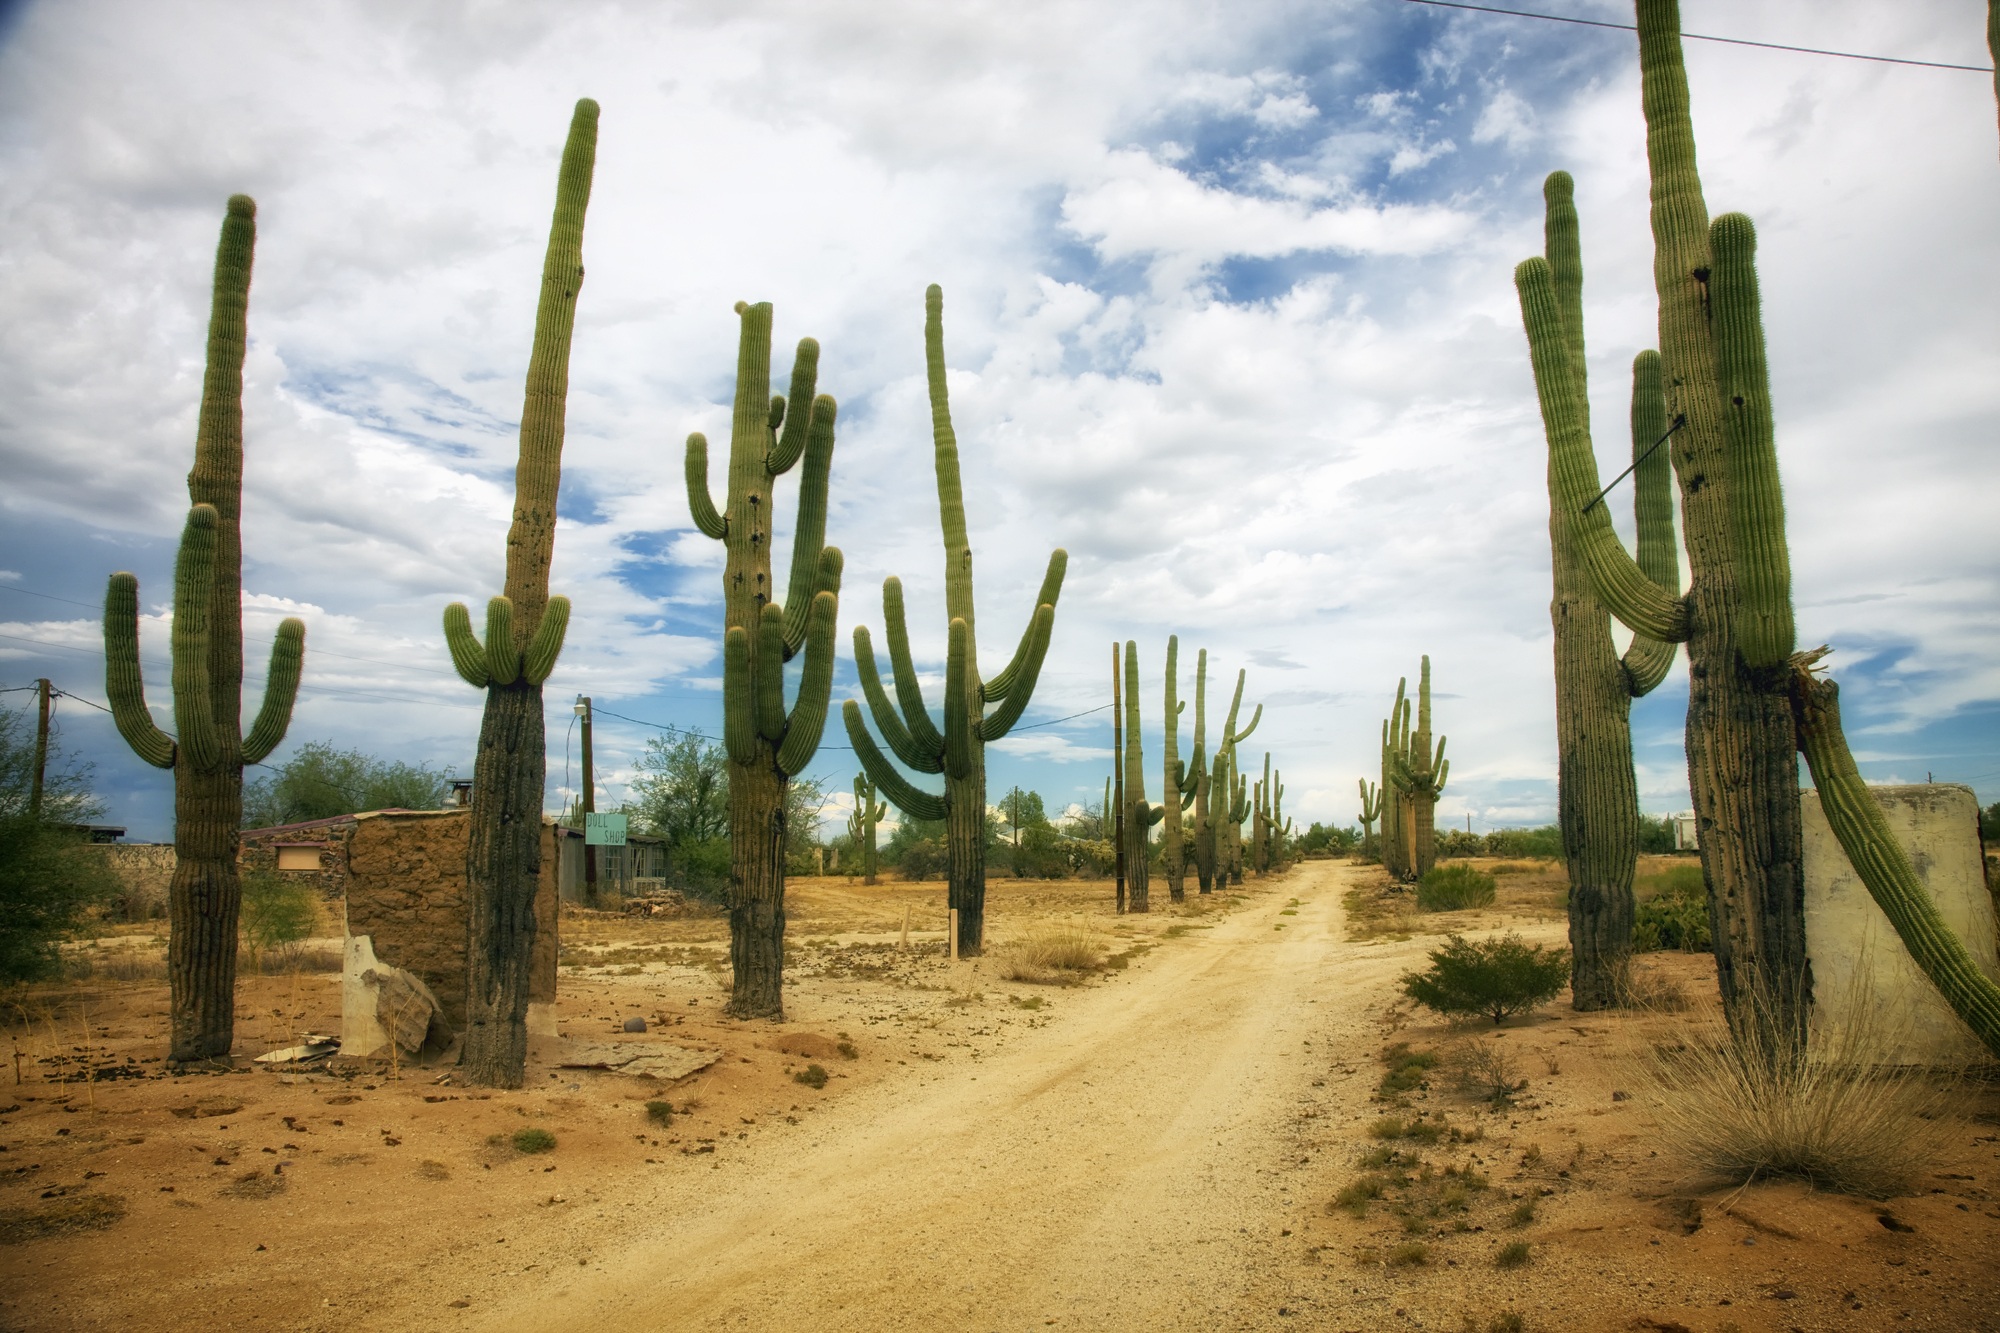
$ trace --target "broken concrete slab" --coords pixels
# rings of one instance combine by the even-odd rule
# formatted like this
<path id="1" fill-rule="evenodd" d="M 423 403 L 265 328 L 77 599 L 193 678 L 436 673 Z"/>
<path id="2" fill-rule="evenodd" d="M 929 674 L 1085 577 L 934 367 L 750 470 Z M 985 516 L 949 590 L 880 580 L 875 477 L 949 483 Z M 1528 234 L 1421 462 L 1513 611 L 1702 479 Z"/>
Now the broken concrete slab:
<path id="1" fill-rule="evenodd" d="M 357 935 L 347 937 L 343 966 L 341 1055 L 361 1058 L 387 1052 L 392 1040 L 399 1049 L 414 1055 L 429 1045 L 442 1046 L 450 1040 L 451 1032 L 439 1001 L 420 977 L 377 960 L 369 936 Z"/>
<path id="2" fill-rule="evenodd" d="M 721 1058 L 721 1052 L 695 1050 L 659 1042 L 622 1042 L 618 1043 L 568 1043 L 556 1060 L 558 1067 L 569 1069 L 598 1069 L 669 1081 L 685 1077 L 708 1067 Z"/>

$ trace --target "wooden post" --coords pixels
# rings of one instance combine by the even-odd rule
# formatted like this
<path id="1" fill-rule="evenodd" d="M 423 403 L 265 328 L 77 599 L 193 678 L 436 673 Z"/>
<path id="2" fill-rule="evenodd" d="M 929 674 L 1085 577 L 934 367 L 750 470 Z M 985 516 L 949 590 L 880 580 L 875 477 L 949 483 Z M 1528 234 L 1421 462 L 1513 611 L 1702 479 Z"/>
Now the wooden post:
<path id="1" fill-rule="evenodd" d="M 1126 909 L 1125 793 L 1122 766 L 1124 742 L 1123 733 L 1122 689 L 1118 643 L 1112 644 L 1112 662 L 1114 733 L 1113 763 L 1116 810 L 1115 841 L 1116 911 L 1123 915 Z"/>
<path id="2" fill-rule="evenodd" d="M 595 904 L 597 897 L 597 848 L 588 842 L 588 815 L 595 812 L 592 731 L 592 702 L 590 696 L 578 696 L 577 711 L 581 721 L 581 757 L 582 779 L 581 807 L 586 835 L 584 852 L 585 901 Z"/>
<path id="3" fill-rule="evenodd" d="M 39 820 L 42 808 L 51 708 L 51 681 L 47 678 L 39 678 L 36 683 L 38 710 L 38 718 L 31 783 L 30 819 Z"/>
<path id="4" fill-rule="evenodd" d="M 948 960 L 954 963 L 958 960 L 958 925 L 959 911 L 955 908 L 948 908 Z"/>

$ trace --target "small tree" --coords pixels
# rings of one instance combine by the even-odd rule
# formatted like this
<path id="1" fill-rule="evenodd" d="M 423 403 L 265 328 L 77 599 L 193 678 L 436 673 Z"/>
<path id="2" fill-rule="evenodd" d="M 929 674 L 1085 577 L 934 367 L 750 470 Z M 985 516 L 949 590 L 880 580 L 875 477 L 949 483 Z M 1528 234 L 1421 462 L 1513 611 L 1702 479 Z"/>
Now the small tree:
<path id="1" fill-rule="evenodd" d="M 449 774 L 426 765 L 380 759 L 359 750 L 339 750 L 330 740 L 305 742 L 273 772 L 244 784 L 243 827 L 261 828 L 320 819 L 367 810 L 394 809 L 430 810 L 440 807 L 451 782 Z"/>
<path id="2" fill-rule="evenodd" d="M 1569 981 L 1570 965 L 1568 950 L 1527 944 L 1515 933 L 1497 940 L 1471 941 L 1452 935 L 1444 947 L 1430 952 L 1431 966 L 1427 971 L 1406 973 L 1401 982 L 1404 992 L 1419 1003 L 1445 1015 L 1489 1014 L 1496 1025 L 1512 1014 L 1526 1012 L 1556 996 Z"/>
<path id="3" fill-rule="evenodd" d="M 58 942 L 75 929 L 91 906 L 115 894 L 120 884 L 103 859 L 92 852 L 77 824 L 102 812 L 87 788 L 88 767 L 73 763 L 53 741 L 47 754 L 47 771 L 39 817 L 30 806 L 35 743 L 33 725 L 24 712 L 0 711 L 0 983 L 22 982 L 51 975 L 59 964 Z"/>

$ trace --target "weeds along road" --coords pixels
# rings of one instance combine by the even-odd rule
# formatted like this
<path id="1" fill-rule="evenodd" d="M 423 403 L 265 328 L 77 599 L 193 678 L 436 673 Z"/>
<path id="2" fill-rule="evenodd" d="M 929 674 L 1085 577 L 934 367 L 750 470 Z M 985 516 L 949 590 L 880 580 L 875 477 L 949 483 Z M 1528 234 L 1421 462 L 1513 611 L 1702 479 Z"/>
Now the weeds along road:
<path id="1" fill-rule="evenodd" d="M 376 1327 L 450 1326 L 504 1329 L 799 1329 L 1278 1328 L 1278 1295 L 1296 1281 L 1300 1242 L 1284 1235 L 1325 1202 L 1287 1189 L 1302 1161 L 1295 1131 L 1302 1103 L 1329 1100 L 1311 1087 L 1330 1059 L 1365 1062 L 1377 1039 L 1370 1005 L 1415 949 L 1343 944 L 1340 897 L 1351 869 L 1310 861 L 1214 925 L 1165 943 L 1131 969 L 1083 990 L 1063 992 L 1057 1018 L 978 1062 L 954 1062 L 929 1083 L 892 1079 L 856 1094 L 833 1120 L 805 1127 L 720 1172 L 696 1171 L 659 1186 L 608 1235 L 592 1238 L 592 1265 L 482 1285 L 477 1311 L 446 1320 L 434 1301 L 364 1321 Z"/>

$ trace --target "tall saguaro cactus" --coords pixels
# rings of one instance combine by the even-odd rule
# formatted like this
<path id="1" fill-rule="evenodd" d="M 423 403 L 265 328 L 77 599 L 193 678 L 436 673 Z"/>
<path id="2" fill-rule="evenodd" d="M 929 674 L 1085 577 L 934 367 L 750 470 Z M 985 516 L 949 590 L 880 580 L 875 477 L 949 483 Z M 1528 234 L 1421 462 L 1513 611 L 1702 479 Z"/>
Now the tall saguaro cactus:
<path id="1" fill-rule="evenodd" d="M 297 618 L 282 621 L 272 650 L 263 703 L 247 738 L 241 734 L 242 645 L 240 520 L 243 470 L 242 371 L 247 341 L 247 307 L 255 239 L 255 203 L 241 194 L 229 199 L 217 249 L 194 465 L 188 478 L 191 505 L 176 563 L 171 653 L 175 735 L 157 727 L 145 703 L 139 654 L 137 577 L 126 571 L 110 576 L 104 614 L 107 694 L 119 732 L 146 763 L 175 772 L 175 868 L 169 895 L 170 1060 L 185 1062 L 227 1056 L 233 1043 L 234 986 L 241 890 L 236 861 L 244 765 L 262 762 L 281 741 L 288 727 L 302 669 L 304 626 Z"/>
<path id="2" fill-rule="evenodd" d="M 1358 816 L 1363 830 L 1362 848 L 1364 852 L 1368 841 L 1373 835 L 1373 825 L 1383 812 L 1382 788 L 1364 778 L 1357 780 L 1361 806 Z"/>
<path id="3" fill-rule="evenodd" d="M 1236 729 L 1247 673 L 1241 668 L 1214 757 L 1209 766 L 1207 816 L 1202 825 L 1201 838 L 1213 862 L 1215 882 L 1218 886 L 1242 882 L 1241 849 L 1241 824 L 1248 814 L 1247 794 L 1236 763 L 1236 746 L 1254 732 L 1261 719 L 1261 704 L 1257 704 L 1251 720 L 1240 732 Z"/>
<path id="4" fill-rule="evenodd" d="M 1207 756 L 1205 715 L 1207 654 L 1204 648 L 1199 652 L 1197 661 L 1193 760 L 1186 776 L 1192 787 L 1189 809 L 1192 823 L 1185 836 L 1184 865 L 1187 856 L 1191 855 L 1196 871 L 1200 894 L 1212 892 L 1214 872 L 1214 850 L 1209 828 L 1211 816 L 1212 766 Z"/>
<path id="5" fill-rule="evenodd" d="M 1408 857 L 1408 874 L 1419 879 L 1435 864 L 1435 805 L 1447 782 L 1449 763 L 1444 757 L 1445 738 L 1440 737 L 1433 750 L 1431 720 L 1431 675 L 1428 655 L 1421 658 L 1415 730 L 1409 731 L 1407 702 L 1404 711 L 1405 733 L 1397 758 L 1399 785 L 1410 821 L 1403 831 Z"/>
<path id="6" fill-rule="evenodd" d="M 519 1087 L 524 1079 L 531 961 L 536 930 L 534 906 L 541 876 L 541 828 L 546 772 L 542 685 L 553 669 L 563 644 L 570 608 L 567 598 L 549 596 L 572 337 L 583 274 L 582 239 L 594 168 L 599 106 L 592 99 L 580 99 L 575 107 L 560 165 L 525 388 L 519 439 L 514 516 L 508 533 L 504 593 L 488 602 L 485 641 L 476 636 L 465 604 L 446 607 L 442 627 L 454 666 L 465 681 L 487 692 L 475 764 L 467 858 L 468 930 L 466 1033 L 459 1060 L 467 1081 L 480 1086 Z"/>
<path id="7" fill-rule="evenodd" d="M 728 1011 L 737 1017 L 782 1019 L 786 786 L 813 758 L 822 739 L 832 679 L 843 554 L 823 542 L 837 410 L 834 398 L 816 393 L 819 344 L 802 338 L 794 358 L 789 398 L 771 396 L 772 306 L 738 303 L 739 338 L 725 511 L 716 511 L 707 486 L 707 439 L 696 432 L 687 441 L 686 480 L 691 512 L 700 531 L 724 544 L 724 740 L 729 759 L 731 851 L 730 906 L 733 985 Z M 771 562 L 776 479 L 803 460 L 787 596 L 777 602 Z M 804 649 L 804 660 L 795 705 L 786 709 L 783 665 Z"/>
<path id="8" fill-rule="evenodd" d="M 1196 772 L 1180 759 L 1178 749 L 1179 716 L 1186 704 L 1178 698 L 1177 658 L 1178 646 L 1177 636 L 1169 636 L 1167 650 L 1163 723 L 1163 866 L 1172 903 L 1183 903 L 1186 853 L 1182 814 L 1193 801 L 1197 783 Z M 1201 747 L 1198 711 L 1196 746 L 1197 758 Z"/>
<path id="9" fill-rule="evenodd" d="M 900 580 L 891 575 L 884 583 L 884 614 L 900 716 L 883 687 L 866 626 L 857 627 L 853 636 L 857 666 L 872 715 L 895 756 L 917 771 L 944 775 L 942 795 L 917 788 L 889 762 L 869 733 L 856 700 L 843 703 L 843 720 L 861 763 L 889 801 L 916 818 L 946 821 L 949 906 L 957 910 L 959 954 L 973 956 L 982 948 L 985 887 L 985 746 L 1010 732 L 1030 700 L 1048 645 L 1068 556 L 1058 547 L 1052 554 L 1026 628 L 1007 667 L 987 680 L 977 662 L 972 559 L 961 484 L 957 443 L 950 415 L 943 342 L 941 289 L 934 284 L 927 288 L 925 334 L 927 382 L 933 423 L 934 457 L 946 565 L 947 653 L 942 733 L 927 712 L 910 650 Z"/>
<path id="10" fill-rule="evenodd" d="M 1568 900 L 1573 1005 L 1582 1012 L 1619 1005 L 1628 995 L 1639 811 L 1629 725 L 1630 700 L 1647 695 L 1666 675 L 1677 648 L 1637 634 L 1621 660 L 1611 639 L 1609 619 L 1570 540 L 1576 518 L 1562 501 L 1553 451 L 1548 472 L 1553 583 L 1552 603 L 1559 766 L 1559 822 L 1571 888 Z M 1638 541 L 1637 562 L 1650 581 L 1673 595 L 1679 592 L 1668 459 L 1661 445 L 1669 436 L 1659 354 L 1647 349 L 1633 363 L 1630 419 Z M 1569 174 L 1556 171 L 1545 181 L 1545 250 L 1570 370 L 1571 413 L 1588 428 L 1579 228 Z"/>
<path id="11" fill-rule="evenodd" d="M 857 773 L 854 780 L 855 809 L 849 820 L 850 837 L 862 856 L 863 882 L 871 887 L 877 883 L 878 861 L 876 833 L 879 822 L 887 813 L 886 804 L 879 801 L 876 785 L 862 773 Z"/>
<path id="12" fill-rule="evenodd" d="M 1149 805 L 1145 792 L 1143 752 L 1140 735 L 1141 713 L 1138 697 L 1139 678 L 1136 641 L 1125 643 L 1123 704 L 1125 717 L 1123 762 L 1125 811 L 1124 830 L 1127 871 L 1127 910 L 1136 913 L 1149 911 L 1149 858 L 1150 828 L 1166 819 L 1168 807 L 1177 805 L 1179 795 L 1170 792 L 1164 806 Z"/>

